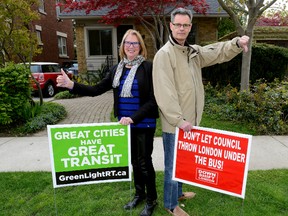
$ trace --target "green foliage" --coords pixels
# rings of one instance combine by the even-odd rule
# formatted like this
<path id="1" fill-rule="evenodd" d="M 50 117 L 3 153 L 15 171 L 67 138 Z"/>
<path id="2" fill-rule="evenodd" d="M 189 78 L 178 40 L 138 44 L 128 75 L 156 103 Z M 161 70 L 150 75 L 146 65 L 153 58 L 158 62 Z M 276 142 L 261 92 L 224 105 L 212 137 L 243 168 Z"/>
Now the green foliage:
<path id="1" fill-rule="evenodd" d="M 272 82 L 275 78 L 279 78 L 281 81 L 288 73 L 288 48 L 280 47 L 272 45 L 264 44 L 256 44 L 258 45 L 254 47 L 252 51 L 251 70 L 251 78 L 253 82 L 253 83 L 257 80 L 261 78 L 263 78 L 269 82 Z"/>
<path id="2" fill-rule="evenodd" d="M 250 83 L 253 84 L 259 79 L 264 78 L 268 82 L 272 82 L 276 78 L 283 80 L 288 73 L 288 48 L 281 47 L 265 44 L 254 44 L 252 48 L 252 52 L 250 72 Z M 240 54 L 235 57 L 235 58 L 228 62 L 220 64 L 205 68 L 203 68 L 203 76 L 207 82 L 209 82 L 214 86 L 218 85 L 225 86 L 230 84 L 234 87 L 240 87 L 241 75 L 242 55 Z"/>
<path id="3" fill-rule="evenodd" d="M 80 97 L 78 96 L 80 95 L 72 94 L 67 90 L 63 91 L 62 91 L 58 93 L 53 97 L 56 99 L 67 99 Z"/>
<path id="4" fill-rule="evenodd" d="M 19 121 L 21 121 L 23 114 L 22 110 L 27 104 L 30 99 L 31 92 L 30 81 L 29 77 L 31 72 L 22 65 L 15 65 L 10 63 L 4 68 L 0 68 L 0 125 L 4 125 Z"/>
<path id="5" fill-rule="evenodd" d="M 22 110 L 22 118 L 24 121 L 25 123 L 28 119 L 29 120 L 35 117 L 39 114 L 41 113 L 42 109 L 42 107 L 39 102 L 26 102 L 26 104 L 25 104 L 23 109 Z"/>
<path id="6" fill-rule="evenodd" d="M 251 88 L 251 91 L 240 91 L 230 85 L 223 89 L 218 91 L 209 84 L 206 87 L 206 97 L 205 112 L 214 117 L 219 119 L 245 123 L 249 125 L 259 134 L 266 134 L 264 135 L 273 134 L 280 135 L 288 133 L 288 81 L 287 78 L 280 82 L 277 78 L 272 84 L 262 80 L 258 80 Z"/>
<path id="7" fill-rule="evenodd" d="M 235 31 L 236 29 L 234 22 L 232 21 L 230 17 L 223 17 L 225 18 L 221 18 L 218 25 L 218 38 L 220 38 L 230 33 Z"/>
<path id="8" fill-rule="evenodd" d="M 38 46 L 38 43 L 35 31 L 31 31 L 34 27 L 33 21 L 39 19 L 39 15 L 38 11 L 32 8 L 37 7 L 38 1 L 36 0 L 1 0 L 0 12 L 1 16 L 0 17 L 0 66 L 4 66 L 6 62 L 12 61 L 17 62 L 21 61 L 24 62 L 29 62 L 33 56 L 41 51 Z"/>
<path id="9" fill-rule="evenodd" d="M 41 113 L 36 116 L 25 123 L 24 125 L 17 128 L 16 133 L 21 136 L 34 133 L 40 130 L 45 129 L 47 125 L 52 125 L 57 123 L 61 120 L 65 118 L 67 115 L 67 111 L 66 111 L 64 106 L 61 105 L 56 103 L 49 102 L 43 104 L 42 107 Z"/>

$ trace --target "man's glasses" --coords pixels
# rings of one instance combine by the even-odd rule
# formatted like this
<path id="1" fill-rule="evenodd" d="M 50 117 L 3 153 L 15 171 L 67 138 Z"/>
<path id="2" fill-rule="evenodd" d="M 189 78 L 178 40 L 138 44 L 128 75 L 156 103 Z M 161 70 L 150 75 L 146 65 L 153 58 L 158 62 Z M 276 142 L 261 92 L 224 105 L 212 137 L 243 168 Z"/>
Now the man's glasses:
<path id="1" fill-rule="evenodd" d="M 124 45 L 127 47 L 130 47 L 131 45 L 136 48 L 138 48 L 140 46 L 140 42 L 136 42 L 124 41 Z"/>
<path id="2" fill-rule="evenodd" d="M 192 24 L 185 24 L 175 23 L 171 23 L 176 27 L 174 28 L 178 28 L 176 29 L 183 27 L 184 29 L 188 29 L 191 25 Z"/>

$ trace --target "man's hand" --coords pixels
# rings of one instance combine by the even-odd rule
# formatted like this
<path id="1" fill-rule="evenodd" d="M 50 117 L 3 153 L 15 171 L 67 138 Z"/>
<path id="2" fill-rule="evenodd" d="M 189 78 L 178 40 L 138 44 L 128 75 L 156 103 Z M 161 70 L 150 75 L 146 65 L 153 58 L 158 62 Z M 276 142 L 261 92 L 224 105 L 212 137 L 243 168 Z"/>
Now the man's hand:
<path id="1" fill-rule="evenodd" d="M 190 122 L 185 121 L 180 127 L 180 129 L 181 129 L 186 132 L 191 130 L 193 126 L 192 125 Z"/>
<path id="2" fill-rule="evenodd" d="M 239 47 L 243 48 L 244 52 L 248 52 L 249 37 L 245 35 L 243 35 L 237 42 L 239 46 Z"/>
<path id="3" fill-rule="evenodd" d="M 74 85 L 74 82 L 70 80 L 70 79 L 66 73 L 65 73 L 63 69 L 61 69 L 61 71 L 62 75 L 58 76 L 56 80 L 57 84 L 58 87 L 62 87 L 70 89 L 73 89 Z"/>

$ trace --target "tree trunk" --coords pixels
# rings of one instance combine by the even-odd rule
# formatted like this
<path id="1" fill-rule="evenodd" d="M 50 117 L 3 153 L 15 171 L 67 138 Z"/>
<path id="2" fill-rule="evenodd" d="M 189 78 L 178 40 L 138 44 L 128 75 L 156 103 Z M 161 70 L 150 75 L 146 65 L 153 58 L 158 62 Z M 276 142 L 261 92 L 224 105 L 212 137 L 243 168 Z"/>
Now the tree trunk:
<path id="1" fill-rule="evenodd" d="M 249 44 L 249 49 L 247 53 L 244 53 L 243 51 L 242 58 L 241 75 L 241 86 L 240 90 L 247 90 L 248 92 L 249 88 L 250 72 L 251 59 L 252 53 L 251 47 L 252 49 L 252 42 L 250 41 Z M 253 39 L 250 36 L 250 40 Z"/>
<path id="2" fill-rule="evenodd" d="M 247 53 L 243 52 L 242 57 L 241 75 L 241 85 L 240 89 L 241 91 L 245 90 L 248 91 L 249 89 L 250 73 L 251 59 L 252 53 L 252 49 L 253 33 L 253 27 L 249 27 L 252 28 L 252 29 L 247 29 L 246 34 L 250 38 L 249 40 L 248 51 Z"/>

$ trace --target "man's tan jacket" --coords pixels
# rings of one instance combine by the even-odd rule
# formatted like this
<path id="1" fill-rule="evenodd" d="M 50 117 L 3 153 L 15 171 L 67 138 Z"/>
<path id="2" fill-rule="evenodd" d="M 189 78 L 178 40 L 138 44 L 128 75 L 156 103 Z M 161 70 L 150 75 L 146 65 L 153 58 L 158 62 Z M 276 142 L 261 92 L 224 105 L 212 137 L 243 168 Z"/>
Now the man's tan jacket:
<path id="1" fill-rule="evenodd" d="M 153 63 L 153 80 L 154 92 L 160 111 L 160 115 L 163 132 L 171 133 L 175 133 L 175 127 L 179 127 L 183 124 L 185 120 L 196 126 L 199 125 L 202 116 L 204 105 L 204 87 L 202 81 L 202 74 L 201 69 L 208 66 L 229 61 L 242 51 L 242 48 L 239 48 L 236 43 L 239 38 L 238 36 L 230 41 L 224 42 L 220 42 L 205 46 L 192 45 L 182 46 L 178 44 L 170 36 L 169 40 L 155 55 Z"/>

